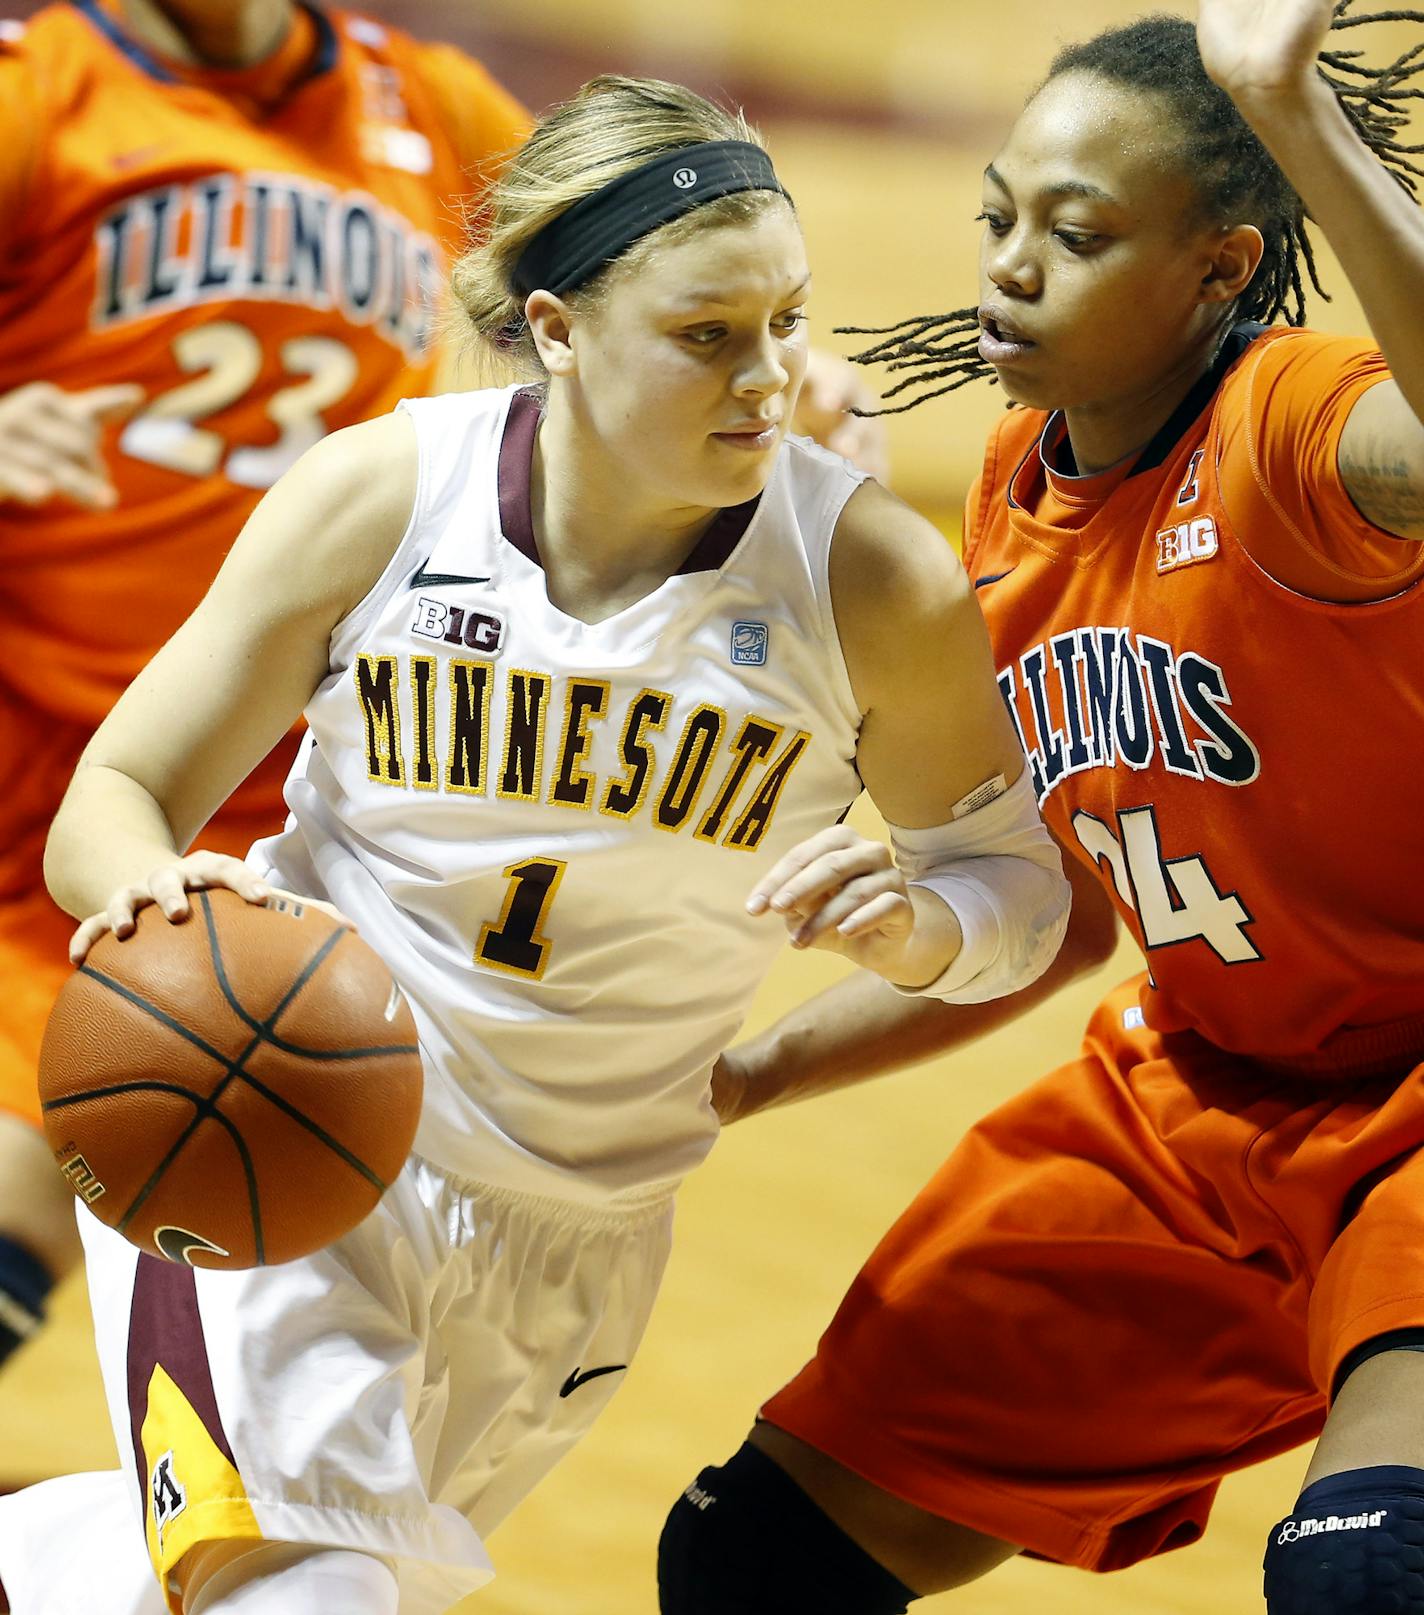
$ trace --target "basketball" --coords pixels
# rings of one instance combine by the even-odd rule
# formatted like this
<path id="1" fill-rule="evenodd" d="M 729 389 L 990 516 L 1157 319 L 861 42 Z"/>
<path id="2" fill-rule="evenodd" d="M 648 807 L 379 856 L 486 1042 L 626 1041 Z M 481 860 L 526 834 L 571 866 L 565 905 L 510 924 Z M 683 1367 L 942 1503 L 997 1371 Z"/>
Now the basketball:
<path id="1" fill-rule="evenodd" d="M 145 1251 L 198 1267 L 243 1268 L 287 1262 L 330 1244 L 365 1218 L 397 1175 L 413 1143 L 424 1085 L 414 1022 L 388 968 L 361 939 L 316 907 L 289 900 L 261 908 L 224 889 L 192 891 L 190 917 L 171 925 L 155 905 L 139 910 L 135 932 L 124 942 L 106 933 L 66 984 L 46 1024 L 38 1080 L 46 1134 L 60 1170 L 93 1213 Z"/>

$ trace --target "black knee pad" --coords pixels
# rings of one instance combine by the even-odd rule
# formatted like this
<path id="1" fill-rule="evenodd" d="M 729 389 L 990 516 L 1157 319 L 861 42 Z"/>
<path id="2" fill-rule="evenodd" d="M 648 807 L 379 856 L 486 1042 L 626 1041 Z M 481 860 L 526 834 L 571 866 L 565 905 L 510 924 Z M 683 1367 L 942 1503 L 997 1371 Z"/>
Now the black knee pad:
<path id="1" fill-rule="evenodd" d="M 903 1615 L 915 1595 L 841 1530 L 782 1469 L 757 1448 L 745 1443 L 724 1466 L 705 1468 L 670 1511 L 658 1548 L 658 1584 L 661 1615 Z"/>
<path id="2" fill-rule="evenodd" d="M 1400 1466 L 1380 1466 L 1340 1473 L 1313 1484 L 1302 1493 L 1291 1516 L 1272 1529 L 1264 1563 L 1264 1586 L 1268 1615 L 1424 1615 L 1424 1470 Z"/>

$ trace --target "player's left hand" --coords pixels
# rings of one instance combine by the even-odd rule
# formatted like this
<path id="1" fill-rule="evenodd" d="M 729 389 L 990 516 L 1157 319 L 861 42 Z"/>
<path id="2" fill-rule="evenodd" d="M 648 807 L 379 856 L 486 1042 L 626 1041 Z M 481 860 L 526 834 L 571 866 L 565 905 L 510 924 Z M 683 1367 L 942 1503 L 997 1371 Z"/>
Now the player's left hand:
<path id="1" fill-rule="evenodd" d="M 794 433 L 810 437 L 884 483 L 889 475 L 888 437 L 882 420 L 861 418 L 850 413 L 852 408 L 873 408 L 879 403 L 874 393 L 849 362 L 820 348 L 808 352 L 807 369 L 790 426 Z"/>
<path id="2" fill-rule="evenodd" d="M 1333 11 L 1332 0 L 1199 0 L 1197 30 L 1199 51 L 1208 75 L 1235 99 L 1296 93 L 1313 81 L 1318 56 L 1330 32 Z"/>
<path id="3" fill-rule="evenodd" d="M 915 911 L 903 876 L 896 866 L 889 848 L 879 841 L 868 840 L 841 823 L 820 832 L 786 853 L 753 889 L 746 901 L 747 912 L 756 915 L 771 912 L 783 916 L 793 948 L 817 947 L 841 955 L 880 974 L 892 977 L 915 927 Z"/>

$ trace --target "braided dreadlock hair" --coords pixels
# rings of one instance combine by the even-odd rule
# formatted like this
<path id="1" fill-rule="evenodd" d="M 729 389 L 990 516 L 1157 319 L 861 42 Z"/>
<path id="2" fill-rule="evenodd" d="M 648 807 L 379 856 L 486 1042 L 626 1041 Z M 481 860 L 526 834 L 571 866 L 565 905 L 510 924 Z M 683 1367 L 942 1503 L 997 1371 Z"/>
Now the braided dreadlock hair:
<path id="1" fill-rule="evenodd" d="M 1117 84 L 1160 96 L 1167 102 L 1181 134 L 1183 160 L 1197 181 L 1207 215 L 1257 225 L 1266 243 L 1257 273 L 1235 307 L 1236 318 L 1270 323 L 1282 314 L 1290 326 L 1305 323 L 1306 280 L 1325 301 L 1305 223 L 1304 204 L 1226 92 L 1209 78 L 1199 56 L 1194 25 L 1184 18 L 1156 14 L 1063 49 L 1054 60 L 1043 84 L 1069 71 L 1088 71 Z M 885 401 L 917 388 L 905 402 L 862 414 L 897 414 L 979 379 L 996 380 L 993 368 L 978 355 L 978 307 L 945 314 L 913 317 L 884 328 L 844 327 L 841 332 L 879 339 L 851 357 L 859 364 L 884 364 L 888 370 L 913 372 L 886 390 Z M 1424 146 L 1402 144 L 1401 134 L 1408 121 L 1407 103 L 1424 95 L 1409 82 L 1424 69 L 1423 40 L 1383 68 L 1363 65 L 1361 50 L 1331 49 L 1320 54 L 1319 67 L 1357 133 L 1403 188 L 1416 197 L 1424 171 L 1411 160 Z M 1331 33 L 1377 22 L 1424 22 L 1424 11 L 1392 10 L 1351 15 L 1355 0 L 1336 0 Z"/>

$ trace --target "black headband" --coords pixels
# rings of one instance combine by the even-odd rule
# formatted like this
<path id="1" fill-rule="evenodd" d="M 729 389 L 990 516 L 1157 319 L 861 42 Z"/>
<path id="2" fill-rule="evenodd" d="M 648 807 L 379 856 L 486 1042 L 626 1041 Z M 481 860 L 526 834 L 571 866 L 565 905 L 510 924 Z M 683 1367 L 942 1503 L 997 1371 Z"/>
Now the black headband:
<path id="1" fill-rule="evenodd" d="M 786 195 L 763 148 L 748 142 L 731 140 L 700 143 L 668 151 L 582 198 L 537 234 L 521 254 L 513 273 L 513 286 L 521 299 L 537 288 L 562 296 L 585 283 L 637 241 L 677 217 L 725 195 L 752 190 L 772 191 Z"/>

